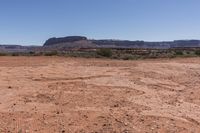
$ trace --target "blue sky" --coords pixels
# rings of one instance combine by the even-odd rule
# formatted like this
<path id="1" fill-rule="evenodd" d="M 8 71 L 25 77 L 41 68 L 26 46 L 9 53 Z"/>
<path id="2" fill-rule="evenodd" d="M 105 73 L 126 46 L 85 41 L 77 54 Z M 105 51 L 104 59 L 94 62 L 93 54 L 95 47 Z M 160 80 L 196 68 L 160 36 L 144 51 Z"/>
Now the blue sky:
<path id="1" fill-rule="evenodd" d="M 0 0 L 0 44 L 12 44 L 35 45 L 41 45 L 47 39 L 51 37 L 57 37 L 73 35 L 81 35 L 89 37 L 87 38 L 104 39 L 116 39 L 139 40 L 153 41 L 185 39 L 200 39 L 200 0 Z"/>

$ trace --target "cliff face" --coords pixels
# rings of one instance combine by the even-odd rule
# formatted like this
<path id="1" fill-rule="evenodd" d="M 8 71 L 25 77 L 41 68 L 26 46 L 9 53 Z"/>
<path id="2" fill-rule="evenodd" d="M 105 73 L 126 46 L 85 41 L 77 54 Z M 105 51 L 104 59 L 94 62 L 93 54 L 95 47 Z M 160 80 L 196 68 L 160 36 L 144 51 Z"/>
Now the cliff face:
<path id="1" fill-rule="evenodd" d="M 85 37 L 81 36 L 68 36 L 70 37 L 56 38 L 51 38 L 46 41 L 44 45 L 44 47 L 53 47 L 56 49 L 58 46 L 61 50 L 63 46 L 65 49 L 70 48 L 153 48 L 162 49 L 182 47 L 200 47 L 200 41 L 198 40 L 179 40 L 173 41 L 157 42 L 153 42 L 137 41 L 119 40 L 89 40 Z"/>
<path id="2" fill-rule="evenodd" d="M 45 43 L 44 46 L 51 46 L 55 44 L 64 43 L 72 43 L 78 41 L 87 40 L 87 38 L 82 36 L 67 36 L 69 37 L 56 38 L 52 38 L 48 39 Z"/>
<path id="3" fill-rule="evenodd" d="M 86 49 L 101 48 L 140 48 L 159 49 L 179 48 L 191 48 L 196 47 L 200 48 L 200 40 L 179 40 L 173 41 L 153 42 L 138 41 L 118 40 L 90 40 L 83 36 L 67 36 L 69 37 L 55 38 L 51 38 L 46 41 L 43 46 L 31 46 L 11 45 L 0 45 L 0 52 L 20 52 L 39 51 L 47 51 L 54 50 L 61 51 L 72 50 L 76 50 L 84 48 Z"/>

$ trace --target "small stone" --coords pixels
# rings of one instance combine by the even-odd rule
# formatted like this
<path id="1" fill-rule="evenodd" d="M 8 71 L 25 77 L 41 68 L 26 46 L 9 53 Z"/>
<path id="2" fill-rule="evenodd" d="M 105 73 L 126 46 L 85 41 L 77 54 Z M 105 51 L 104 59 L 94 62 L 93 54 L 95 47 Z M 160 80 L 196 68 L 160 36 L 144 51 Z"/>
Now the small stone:
<path id="1" fill-rule="evenodd" d="M 103 124 L 103 127 L 107 126 L 105 125 L 107 124 Z"/>
<path id="2" fill-rule="evenodd" d="M 119 105 L 117 104 L 115 104 L 114 107 L 119 107 Z"/>
<path id="3" fill-rule="evenodd" d="M 125 126 L 128 126 L 128 123 L 124 123 Z"/>

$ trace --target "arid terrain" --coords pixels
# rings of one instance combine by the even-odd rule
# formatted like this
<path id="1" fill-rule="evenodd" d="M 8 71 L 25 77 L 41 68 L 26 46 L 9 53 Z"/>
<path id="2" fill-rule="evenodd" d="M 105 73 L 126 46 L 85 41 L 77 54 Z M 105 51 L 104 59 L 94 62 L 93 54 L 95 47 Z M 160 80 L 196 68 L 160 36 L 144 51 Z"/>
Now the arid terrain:
<path id="1" fill-rule="evenodd" d="M 126 61 L 103 59 L 64 58 L 62 57 L 0 57 L 0 132 L 3 133 L 94 133 L 200 133 L 200 58 L 186 58 Z"/>

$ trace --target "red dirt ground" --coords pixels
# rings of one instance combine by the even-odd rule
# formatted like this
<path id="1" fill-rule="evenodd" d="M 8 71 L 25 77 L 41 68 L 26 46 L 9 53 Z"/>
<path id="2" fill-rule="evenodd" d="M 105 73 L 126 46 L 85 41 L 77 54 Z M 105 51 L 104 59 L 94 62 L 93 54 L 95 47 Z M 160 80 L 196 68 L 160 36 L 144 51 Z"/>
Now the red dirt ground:
<path id="1" fill-rule="evenodd" d="M 123 61 L 99 59 L 65 58 L 57 57 L 0 57 L 0 132 L 3 133 L 9 132 L 14 133 L 200 133 L 200 58 L 165 59 L 133 61 Z"/>

